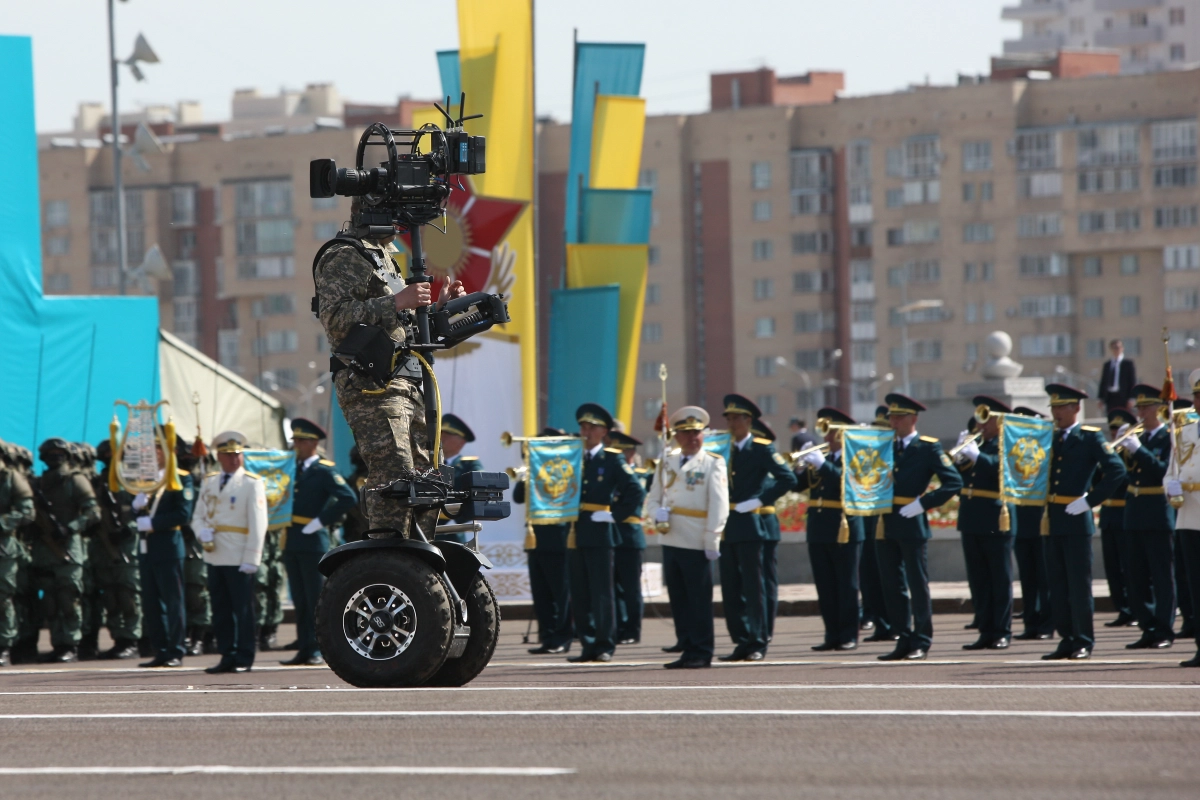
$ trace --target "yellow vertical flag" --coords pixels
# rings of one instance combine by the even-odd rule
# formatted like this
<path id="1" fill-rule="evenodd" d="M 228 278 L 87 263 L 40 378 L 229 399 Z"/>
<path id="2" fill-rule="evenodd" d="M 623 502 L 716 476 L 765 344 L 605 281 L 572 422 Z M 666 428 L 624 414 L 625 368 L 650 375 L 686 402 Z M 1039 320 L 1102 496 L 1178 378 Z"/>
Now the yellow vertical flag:
<path id="1" fill-rule="evenodd" d="M 590 177 L 590 188 L 601 189 L 633 189 L 637 187 L 645 124 L 645 100 L 639 97 L 604 95 L 598 95 L 596 101 L 593 123 Z"/>
<path id="2" fill-rule="evenodd" d="M 615 415 L 629 427 L 632 422 L 632 414 L 648 265 L 648 247 L 644 245 L 604 245 L 570 244 L 567 248 L 568 283 L 573 288 L 619 284 L 619 326 L 616 407 Z"/>
<path id="3" fill-rule="evenodd" d="M 473 177 L 474 188 L 481 195 L 532 202 L 534 185 L 534 124 L 532 0 L 458 0 L 459 50 L 462 89 L 466 94 L 466 114 L 483 113 L 484 118 L 466 123 L 469 133 L 487 136 L 487 173 Z M 512 322 L 505 328 L 519 337 L 521 350 L 524 433 L 534 435 L 537 429 L 537 369 L 534 246 L 532 207 L 527 205 L 504 240 L 515 254 L 515 278 L 509 303 Z"/>

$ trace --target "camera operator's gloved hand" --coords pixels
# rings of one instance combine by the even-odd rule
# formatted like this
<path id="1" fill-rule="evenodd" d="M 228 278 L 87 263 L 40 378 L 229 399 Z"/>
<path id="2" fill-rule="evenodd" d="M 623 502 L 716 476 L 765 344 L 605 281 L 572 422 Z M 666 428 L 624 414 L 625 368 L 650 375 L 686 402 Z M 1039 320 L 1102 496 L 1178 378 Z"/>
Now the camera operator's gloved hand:
<path id="1" fill-rule="evenodd" d="M 134 511 L 139 511 L 147 506 L 149 502 L 148 494 L 143 493 L 138 493 L 130 505 Z"/>
<path id="2" fill-rule="evenodd" d="M 214 540 L 215 531 L 210 528 L 200 528 L 195 531 L 197 539 L 203 544 L 212 543 Z"/>
<path id="3" fill-rule="evenodd" d="M 1065 511 L 1068 515 L 1077 516 L 1090 511 L 1091 509 L 1085 495 L 1073 501 L 1066 506 Z"/>
<path id="4" fill-rule="evenodd" d="M 655 510 L 655 523 L 664 523 L 669 522 L 670 514 L 670 508 L 661 507 Z"/>
<path id="5" fill-rule="evenodd" d="M 720 555 L 719 550 L 710 550 L 706 549 L 704 552 L 705 556 L 708 561 L 714 561 L 718 559 Z"/>
<path id="6" fill-rule="evenodd" d="M 450 284 L 443 284 L 438 303 L 439 307 L 443 306 L 450 300 L 465 296 L 467 293 L 465 288 L 461 281 L 457 280 Z"/>
<path id="7" fill-rule="evenodd" d="M 907 519 L 916 517 L 922 514 L 925 510 L 919 498 L 902 507 L 899 513 L 902 517 Z"/>
<path id="8" fill-rule="evenodd" d="M 255 574 L 258 570 L 258 566 L 254 564 L 246 563 L 240 564 L 239 571 L 241 573 L 251 575 Z"/>
<path id="9" fill-rule="evenodd" d="M 319 530 L 324 527 L 319 517 L 311 520 L 302 528 L 301 533 L 306 534 L 311 534 Z"/>
<path id="10" fill-rule="evenodd" d="M 1167 479 L 1164 483 L 1165 490 L 1167 495 L 1172 497 L 1183 495 L 1182 482 L 1176 479 Z"/>
<path id="11" fill-rule="evenodd" d="M 826 458 L 820 451 L 813 451 L 804 455 L 802 460 L 810 467 L 814 469 L 820 468 L 825 462 Z"/>
<path id="12" fill-rule="evenodd" d="M 610 511 L 592 511 L 591 521 L 598 523 L 614 523 L 615 519 Z"/>
<path id="13" fill-rule="evenodd" d="M 148 516 L 139 516 L 136 521 L 138 532 L 149 533 L 153 532 L 153 527 L 152 518 Z"/>
<path id="14" fill-rule="evenodd" d="M 431 304 L 431 293 L 430 284 L 426 282 L 421 282 L 408 285 L 400 292 L 394 295 L 394 307 L 397 312 L 408 309 L 415 309 Z"/>
<path id="15" fill-rule="evenodd" d="M 1137 436 L 1132 436 L 1126 439 L 1125 439 L 1121 446 L 1124 448 L 1129 455 L 1132 455 L 1139 451 L 1142 445 Z"/>
<path id="16" fill-rule="evenodd" d="M 757 497 L 737 503 L 734 507 L 734 511 L 738 513 L 749 513 L 754 511 L 763 506 L 762 500 Z"/>

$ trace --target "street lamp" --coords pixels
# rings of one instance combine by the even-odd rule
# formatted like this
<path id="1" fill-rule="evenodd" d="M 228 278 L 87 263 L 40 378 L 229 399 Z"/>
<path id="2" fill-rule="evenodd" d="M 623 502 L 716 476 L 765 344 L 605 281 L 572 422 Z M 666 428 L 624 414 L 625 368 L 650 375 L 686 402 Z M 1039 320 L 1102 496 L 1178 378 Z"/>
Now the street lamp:
<path id="1" fill-rule="evenodd" d="M 895 310 L 901 318 L 902 352 L 902 375 L 905 395 L 911 395 L 909 367 L 909 347 L 908 334 L 909 314 L 914 311 L 938 308 L 944 307 L 944 302 L 939 299 L 924 299 L 906 303 Z"/>
<path id="2" fill-rule="evenodd" d="M 801 410 L 804 414 L 806 421 L 809 415 L 809 408 L 811 400 L 812 383 L 809 374 L 804 370 L 793 365 L 784 356 L 776 356 L 775 363 L 780 366 L 788 368 L 799 375 L 805 386 L 805 398 L 804 402 L 801 406 Z"/>
<path id="3" fill-rule="evenodd" d="M 127 242 L 125 223 L 125 208 L 122 179 L 120 139 L 121 130 L 118 101 L 118 90 L 119 68 L 122 63 L 129 67 L 132 74 L 138 82 L 145 79 L 137 63 L 158 63 L 159 59 L 143 35 L 139 33 L 135 43 L 134 52 L 123 62 L 117 60 L 115 48 L 114 0 L 108 0 L 108 24 L 110 60 L 111 117 L 114 179 L 114 203 L 116 214 L 119 294 L 126 295 L 126 272 L 128 267 Z"/>

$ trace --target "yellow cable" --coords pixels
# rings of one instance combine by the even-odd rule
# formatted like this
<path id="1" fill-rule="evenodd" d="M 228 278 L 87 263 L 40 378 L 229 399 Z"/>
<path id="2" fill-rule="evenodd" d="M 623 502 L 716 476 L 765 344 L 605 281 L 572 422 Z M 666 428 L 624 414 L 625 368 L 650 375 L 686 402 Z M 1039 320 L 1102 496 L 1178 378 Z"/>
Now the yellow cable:
<path id="1" fill-rule="evenodd" d="M 440 450 L 441 426 L 441 405 L 440 388 L 434 371 L 429 363 L 419 352 L 413 351 L 412 353 L 421 363 L 430 375 L 434 386 L 437 403 L 437 421 L 435 429 L 434 444 L 431 461 L 437 468 Z"/>

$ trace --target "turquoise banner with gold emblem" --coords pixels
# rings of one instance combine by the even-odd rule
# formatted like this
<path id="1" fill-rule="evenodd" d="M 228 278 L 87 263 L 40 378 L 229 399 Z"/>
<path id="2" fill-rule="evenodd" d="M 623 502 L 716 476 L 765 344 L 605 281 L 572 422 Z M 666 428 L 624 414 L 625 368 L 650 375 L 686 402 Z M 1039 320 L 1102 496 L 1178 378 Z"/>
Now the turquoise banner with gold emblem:
<path id="1" fill-rule="evenodd" d="M 709 430 L 704 433 L 703 450 L 720 456 L 728 462 L 730 457 L 731 449 L 731 436 L 728 431 L 720 430 Z"/>
<path id="2" fill-rule="evenodd" d="M 291 525 L 294 492 L 294 478 L 296 470 L 295 453 L 291 451 L 273 450 L 248 450 L 244 452 L 245 467 L 246 471 L 256 473 L 264 479 L 266 496 L 268 507 L 268 530 L 285 528 Z"/>
<path id="3" fill-rule="evenodd" d="M 843 490 L 843 506 L 845 514 L 851 516 L 875 516 L 891 512 L 893 504 L 894 475 L 894 433 L 890 430 L 862 428 L 847 428 L 842 430 Z"/>
<path id="4" fill-rule="evenodd" d="M 583 455 L 583 443 L 579 438 L 531 438 L 526 444 L 528 459 L 528 478 L 527 487 L 528 519 L 531 524 L 556 524 L 574 521 L 578 517 L 581 494 Z"/>
<path id="5" fill-rule="evenodd" d="M 1000 460 L 1000 491 L 1005 501 L 1021 505 L 1044 505 L 1047 499 L 1049 483 L 1050 455 L 1052 445 L 1053 427 L 1051 420 L 1018 415 L 1006 414 L 1000 426 L 999 446 Z"/>

